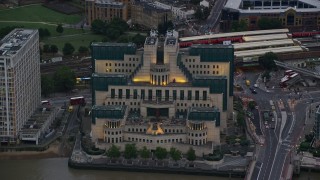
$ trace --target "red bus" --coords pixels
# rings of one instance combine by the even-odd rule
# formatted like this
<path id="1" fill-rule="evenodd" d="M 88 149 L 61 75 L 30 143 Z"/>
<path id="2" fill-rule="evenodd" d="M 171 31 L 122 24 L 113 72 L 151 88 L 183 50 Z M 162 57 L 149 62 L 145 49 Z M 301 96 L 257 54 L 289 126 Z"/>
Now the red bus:
<path id="1" fill-rule="evenodd" d="M 285 76 L 289 76 L 295 73 L 293 70 L 286 70 L 284 73 Z"/>
<path id="2" fill-rule="evenodd" d="M 78 97 L 74 97 L 70 98 L 70 105 L 73 105 L 71 106 L 76 105 L 80 105 L 85 106 L 86 102 L 85 103 L 85 98 L 82 96 Z"/>

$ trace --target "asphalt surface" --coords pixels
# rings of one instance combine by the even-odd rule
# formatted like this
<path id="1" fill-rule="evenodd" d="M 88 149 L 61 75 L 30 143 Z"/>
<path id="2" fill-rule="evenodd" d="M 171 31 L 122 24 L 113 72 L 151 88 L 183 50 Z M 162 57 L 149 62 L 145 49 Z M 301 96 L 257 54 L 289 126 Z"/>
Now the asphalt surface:
<path id="1" fill-rule="evenodd" d="M 245 85 L 243 77 L 245 76 L 251 83 L 251 87 L 255 83 L 259 75 L 258 71 L 252 73 L 247 73 L 235 79 L 235 82 L 244 88 L 244 93 L 240 94 L 240 95 L 252 98 L 257 102 L 259 108 L 260 118 L 255 118 L 253 123 L 258 127 L 259 122 L 261 127 L 262 136 L 265 140 L 264 145 L 258 147 L 256 157 L 257 161 L 253 171 L 251 179 L 270 180 L 280 179 L 285 176 L 286 173 L 291 160 L 291 154 L 295 153 L 295 148 L 299 138 L 303 131 L 305 115 L 306 115 L 306 109 L 313 98 L 314 101 L 320 101 L 320 92 L 308 92 L 304 90 L 298 93 L 287 91 L 276 87 L 266 90 L 262 83 L 260 87 L 256 89 L 257 94 L 252 94 L 248 87 Z M 265 125 L 262 117 L 262 111 L 273 111 L 270 104 L 270 100 L 274 102 L 275 110 L 274 108 L 275 123 L 276 125 L 274 129 L 270 129 L 270 120 L 267 126 Z M 295 99 L 296 105 L 294 106 L 287 100 L 292 100 Z"/>
<path id="2" fill-rule="evenodd" d="M 201 34 L 205 34 L 207 32 L 211 31 L 216 28 L 220 21 L 221 16 L 221 12 L 226 2 L 226 0 L 217 0 L 211 10 L 210 14 L 207 19 L 206 21 L 206 25 L 202 26 L 199 31 L 200 31 Z"/>

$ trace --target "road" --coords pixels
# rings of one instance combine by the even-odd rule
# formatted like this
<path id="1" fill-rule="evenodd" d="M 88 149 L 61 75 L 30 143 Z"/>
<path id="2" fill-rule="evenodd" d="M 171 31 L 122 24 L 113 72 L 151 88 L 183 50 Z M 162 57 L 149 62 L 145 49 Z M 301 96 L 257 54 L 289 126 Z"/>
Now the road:
<path id="1" fill-rule="evenodd" d="M 221 13 L 222 10 L 226 2 L 226 0 L 217 0 L 211 10 L 210 14 L 207 19 L 206 24 L 207 25 L 202 26 L 199 31 L 200 31 L 201 34 L 205 34 L 206 32 L 210 32 L 211 30 L 216 28 L 220 21 Z"/>
<path id="2" fill-rule="evenodd" d="M 251 179 L 268 180 L 280 179 L 285 176 L 286 173 L 291 160 L 291 153 L 294 153 L 296 145 L 300 136 L 303 131 L 304 124 L 304 120 L 306 113 L 306 109 L 312 99 L 317 101 L 316 97 L 320 97 L 320 92 L 311 92 L 303 91 L 298 94 L 288 91 L 284 91 L 278 87 L 266 92 L 263 86 L 262 89 L 256 88 L 257 94 L 252 94 L 244 82 L 242 78 L 244 76 L 251 81 L 252 86 L 258 77 L 258 72 L 254 73 L 247 73 L 234 81 L 245 89 L 243 95 L 253 98 L 257 103 L 259 108 L 260 116 L 261 117 L 261 111 L 273 111 L 276 126 L 272 130 L 269 125 L 264 125 L 264 121 L 260 119 L 259 121 L 262 128 L 262 132 L 265 139 L 265 143 L 264 146 L 258 148 L 256 156 L 257 161 L 253 171 Z M 275 107 L 274 111 L 271 109 L 270 100 L 274 102 Z M 292 103 L 294 99 L 294 103 Z"/>

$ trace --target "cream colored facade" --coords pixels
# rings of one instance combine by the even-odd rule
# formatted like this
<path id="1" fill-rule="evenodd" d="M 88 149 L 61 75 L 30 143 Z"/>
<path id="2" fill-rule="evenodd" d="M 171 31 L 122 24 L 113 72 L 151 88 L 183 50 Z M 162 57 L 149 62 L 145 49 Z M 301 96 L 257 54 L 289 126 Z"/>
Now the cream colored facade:
<path id="1" fill-rule="evenodd" d="M 170 10 L 159 7 L 158 7 L 152 3 L 140 1 L 141 2 L 137 1 L 132 4 L 131 13 L 131 19 L 133 24 L 137 24 L 142 25 L 148 28 L 155 29 L 157 29 L 159 24 L 173 20 L 172 19 L 172 14 Z"/>
<path id="2" fill-rule="evenodd" d="M 220 144 L 220 133 L 225 131 L 227 124 L 227 115 L 232 112 L 232 96 L 229 96 L 230 66 L 230 62 L 202 62 L 200 56 L 192 56 L 185 52 L 180 52 L 177 38 L 168 32 L 164 42 L 160 42 L 156 35 L 152 32 L 150 37 L 146 39 L 143 51 L 137 51 L 134 53 L 125 53 L 122 59 L 115 55 L 113 59 L 105 59 L 101 58 L 101 52 L 109 53 L 104 49 L 98 52 L 93 45 L 93 61 L 95 69 L 95 73 L 93 77 L 93 95 L 94 99 L 92 113 L 93 118 L 92 129 L 92 140 L 97 143 L 102 147 L 108 147 L 102 144 L 122 144 L 128 142 L 132 142 L 137 143 L 138 147 L 146 145 L 152 149 L 158 146 L 163 146 L 167 148 L 173 147 L 180 148 L 184 152 L 186 145 L 191 146 L 200 146 L 207 147 Z M 222 93 L 213 93 L 209 87 L 194 86 L 194 77 L 202 77 L 204 80 L 207 77 L 214 77 L 221 78 L 227 82 L 226 91 L 227 95 Z M 100 89 L 101 81 L 94 83 L 96 77 L 103 77 L 113 79 L 120 77 L 126 77 L 128 82 L 124 84 L 108 84 L 107 89 Z M 110 115 L 111 111 L 122 109 L 122 116 L 116 118 Z M 97 110 L 100 108 L 109 112 L 102 115 L 103 111 Z M 196 116 L 191 116 L 194 113 L 200 113 L 199 118 Z M 189 77 L 187 71 L 193 75 Z M 227 107 L 224 107 L 223 103 L 227 103 Z M 123 45 L 123 49 L 128 46 Z"/>
<path id="3" fill-rule="evenodd" d="M 3 38 L 0 42 L 0 142 L 10 142 L 14 143 L 18 138 L 19 132 L 25 123 L 31 116 L 41 102 L 41 87 L 40 62 L 39 39 L 38 31 L 31 29 L 14 29 L 13 31 Z"/>
<path id="4" fill-rule="evenodd" d="M 108 22 L 115 18 L 118 18 L 123 20 L 126 21 L 130 18 L 129 17 L 128 11 L 131 10 L 131 6 L 130 1 L 126 0 L 85 0 L 85 11 L 87 23 L 89 26 L 96 19 L 100 19 L 100 20 Z"/>

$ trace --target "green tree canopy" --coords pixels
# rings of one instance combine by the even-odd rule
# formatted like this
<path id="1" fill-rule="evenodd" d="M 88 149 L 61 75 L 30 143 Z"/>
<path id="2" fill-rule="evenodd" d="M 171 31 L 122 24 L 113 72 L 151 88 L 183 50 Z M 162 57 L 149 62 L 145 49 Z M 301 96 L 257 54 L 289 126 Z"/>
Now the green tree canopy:
<path id="1" fill-rule="evenodd" d="M 56 71 L 54 75 L 54 79 L 55 87 L 57 91 L 66 92 L 67 92 L 73 89 L 75 85 L 76 80 L 75 77 L 76 79 L 74 72 L 68 67 L 65 66 L 61 67 Z"/>
<path id="2" fill-rule="evenodd" d="M 80 46 L 78 50 L 79 53 L 83 54 L 87 54 L 89 51 L 88 47 L 84 46 Z"/>
<path id="3" fill-rule="evenodd" d="M 108 157 L 112 158 L 116 158 L 120 157 L 120 148 L 116 146 L 113 144 L 107 151 L 106 153 Z"/>
<path id="4" fill-rule="evenodd" d="M 140 156 L 144 159 L 146 159 L 150 157 L 150 152 L 145 145 L 140 151 Z"/>
<path id="5" fill-rule="evenodd" d="M 158 24 L 158 31 L 160 34 L 164 34 L 168 31 L 166 30 L 170 30 L 173 29 L 173 25 L 172 21 L 168 21 L 163 23 Z"/>
<path id="6" fill-rule="evenodd" d="M 282 27 L 282 23 L 279 19 L 271 18 L 269 18 L 263 17 L 258 20 L 258 25 L 259 29 L 263 30 L 270 29 L 277 29 Z"/>
<path id="7" fill-rule="evenodd" d="M 187 155 L 187 160 L 192 161 L 194 161 L 196 158 L 195 151 L 191 146 L 187 152 L 186 157 Z"/>
<path id="8" fill-rule="evenodd" d="M 63 34 L 64 28 L 62 26 L 62 24 L 58 24 L 56 30 L 57 32 L 61 34 L 62 32 Z"/>
<path id="9" fill-rule="evenodd" d="M 120 43 L 127 43 L 131 41 L 132 37 L 129 35 L 124 34 L 119 37 L 118 38 L 117 42 Z"/>
<path id="10" fill-rule="evenodd" d="M 182 158 L 182 154 L 180 150 L 178 150 L 175 148 L 171 148 L 169 152 L 170 155 L 173 160 L 176 161 L 180 160 Z"/>
<path id="11" fill-rule="evenodd" d="M 23 28 L 23 26 L 7 26 L 0 29 L 0 39 L 1 39 L 12 31 L 13 29 L 18 28 Z"/>
<path id="12" fill-rule="evenodd" d="M 51 45 L 50 48 L 50 52 L 54 54 L 58 52 L 58 47 L 55 45 Z"/>
<path id="13" fill-rule="evenodd" d="M 93 33 L 98 34 L 105 34 L 106 32 L 106 23 L 99 19 L 95 19 L 91 24 L 91 31 L 92 29 Z"/>
<path id="14" fill-rule="evenodd" d="M 190 0 L 190 3 L 194 5 L 199 5 L 201 1 L 202 0 Z"/>
<path id="15" fill-rule="evenodd" d="M 49 44 L 45 44 L 43 47 L 43 52 L 48 53 L 50 52 L 50 45 Z"/>
<path id="16" fill-rule="evenodd" d="M 168 153 L 166 149 L 161 147 L 157 147 L 155 151 L 155 157 L 156 155 L 157 159 L 162 160 L 166 158 Z"/>
<path id="17" fill-rule="evenodd" d="M 276 68 L 277 66 L 276 65 L 274 61 L 274 60 L 278 60 L 278 56 L 272 52 L 268 52 L 263 55 L 263 56 L 259 58 L 259 62 L 260 66 L 261 66 L 267 70 L 277 69 Z"/>
<path id="18" fill-rule="evenodd" d="M 42 75 L 41 78 L 41 94 L 45 97 L 46 97 L 52 93 L 54 88 L 54 82 L 52 77 L 46 75 Z"/>
<path id="19" fill-rule="evenodd" d="M 126 144 L 125 147 L 124 156 L 127 160 L 128 159 L 136 158 L 138 153 L 137 149 L 135 145 L 136 144 Z"/>
<path id="20" fill-rule="evenodd" d="M 71 43 L 65 43 L 65 44 L 63 48 L 63 54 L 65 55 L 69 55 L 74 54 L 72 53 L 76 50 L 75 49 Z"/>
<path id="21" fill-rule="evenodd" d="M 145 38 L 147 38 L 139 33 L 137 34 L 134 36 L 133 35 L 132 42 L 134 43 L 138 46 L 143 46 L 145 41 Z"/>
<path id="22" fill-rule="evenodd" d="M 247 31 L 248 29 L 248 25 L 245 20 L 241 20 L 239 21 L 233 21 L 232 26 L 232 31 L 235 32 Z"/>
<path id="23" fill-rule="evenodd" d="M 256 103 L 255 101 L 251 101 L 248 103 L 248 107 L 252 110 L 255 109 Z"/>
<path id="24" fill-rule="evenodd" d="M 51 35 L 50 31 L 46 28 L 40 28 L 38 29 L 39 35 L 39 37 L 42 38 L 46 37 Z"/>
<path id="25" fill-rule="evenodd" d="M 238 112 L 237 115 L 237 119 L 236 117 L 237 123 L 237 125 L 241 127 L 244 127 L 245 125 L 245 114 L 244 116 L 243 112 Z"/>

